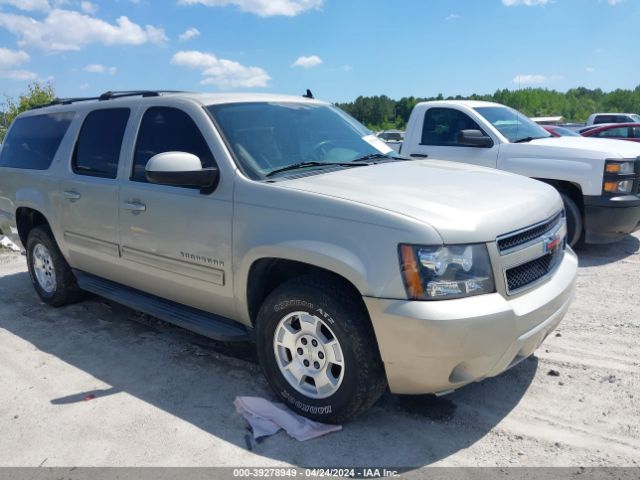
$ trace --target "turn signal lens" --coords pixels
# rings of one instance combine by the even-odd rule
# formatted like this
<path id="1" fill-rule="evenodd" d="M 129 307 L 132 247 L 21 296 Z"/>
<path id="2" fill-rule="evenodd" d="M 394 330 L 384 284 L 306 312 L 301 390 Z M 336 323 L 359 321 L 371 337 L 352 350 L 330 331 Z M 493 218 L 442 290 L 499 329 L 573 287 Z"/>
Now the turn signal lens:
<path id="1" fill-rule="evenodd" d="M 402 271 L 408 295 L 412 298 L 418 298 L 422 296 L 423 292 L 422 283 L 414 249 L 408 245 L 401 245 Z"/>
<path id="2" fill-rule="evenodd" d="M 633 174 L 635 170 L 635 163 L 632 161 L 625 161 L 621 162 L 617 161 L 607 161 L 605 165 L 605 173 L 610 174 L 618 174 L 622 175 L 629 174 Z"/>
<path id="3" fill-rule="evenodd" d="M 624 181 L 606 181 L 603 188 L 605 192 L 610 193 L 618 193 L 627 194 L 632 192 L 633 186 L 633 180 L 626 180 Z"/>

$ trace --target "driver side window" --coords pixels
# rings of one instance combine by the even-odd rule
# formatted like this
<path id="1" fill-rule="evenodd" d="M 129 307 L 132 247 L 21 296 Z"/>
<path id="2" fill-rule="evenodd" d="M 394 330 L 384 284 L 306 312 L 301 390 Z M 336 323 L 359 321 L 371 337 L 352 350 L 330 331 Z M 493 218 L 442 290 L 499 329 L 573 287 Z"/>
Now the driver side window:
<path id="1" fill-rule="evenodd" d="M 201 132 L 191 117 L 185 112 L 176 108 L 168 107 L 151 107 L 145 113 L 142 119 L 135 149 L 133 169 L 131 177 L 131 181 L 147 182 L 145 175 L 145 167 L 150 158 L 157 154 L 172 151 L 176 151 L 190 153 L 199 157 L 203 168 L 215 166 L 214 158 Z"/>
<path id="2" fill-rule="evenodd" d="M 449 108 L 429 108 L 425 114 L 423 126 L 421 144 L 435 146 L 467 146 L 459 143 L 458 139 L 459 135 L 462 130 L 479 130 L 484 133 L 480 126 L 466 114 L 457 110 Z"/>

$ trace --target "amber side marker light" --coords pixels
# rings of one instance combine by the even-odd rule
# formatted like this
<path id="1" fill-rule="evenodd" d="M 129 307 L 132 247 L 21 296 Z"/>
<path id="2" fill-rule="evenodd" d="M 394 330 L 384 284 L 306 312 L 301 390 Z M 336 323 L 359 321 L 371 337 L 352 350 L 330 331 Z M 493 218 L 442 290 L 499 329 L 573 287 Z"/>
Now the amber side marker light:
<path id="1" fill-rule="evenodd" d="M 407 290 L 407 292 L 412 299 L 419 299 L 423 297 L 423 290 L 418 263 L 416 259 L 414 249 L 408 245 L 401 245 L 402 268 L 402 272 Z"/>
<path id="2" fill-rule="evenodd" d="M 618 182 L 605 182 L 604 185 L 604 191 L 612 193 L 615 193 L 617 190 L 618 186 Z"/>
<path id="3" fill-rule="evenodd" d="M 610 173 L 615 174 L 620 173 L 621 169 L 621 164 L 619 163 L 607 163 L 605 169 L 606 173 Z"/>

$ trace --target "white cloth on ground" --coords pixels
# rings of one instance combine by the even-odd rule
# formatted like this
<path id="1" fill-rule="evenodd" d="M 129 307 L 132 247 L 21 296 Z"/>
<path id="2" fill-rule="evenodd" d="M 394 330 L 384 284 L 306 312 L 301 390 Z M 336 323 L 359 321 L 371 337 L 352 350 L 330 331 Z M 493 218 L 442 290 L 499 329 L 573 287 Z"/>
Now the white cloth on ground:
<path id="1" fill-rule="evenodd" d="M 236 397 L 234 404 L 237 412 L 241 414 L 249 423 L 252 427 L 254 439 L 275 434 L 282 428 L 292 437 L 300 441 L 312 439 L 342 429 L 341 425 L 330 425 L 310 420 L 293 412 L 281 403 L 274 403 L 260 397 Z"/>

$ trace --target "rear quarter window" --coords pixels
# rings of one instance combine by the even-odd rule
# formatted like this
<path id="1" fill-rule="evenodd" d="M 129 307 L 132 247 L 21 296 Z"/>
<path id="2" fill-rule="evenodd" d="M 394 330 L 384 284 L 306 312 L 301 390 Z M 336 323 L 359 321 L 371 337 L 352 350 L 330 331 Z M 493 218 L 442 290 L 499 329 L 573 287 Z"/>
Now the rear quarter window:
<path id="1" fill-rule="evenodd" d="M 13 123 L 10 129 L 0 152 L 0 167 L 8 167 L 37 170 L 45 170 L 49 168 L 64 136 L 76 112 L 62 112 L 17 118 Z"/>

